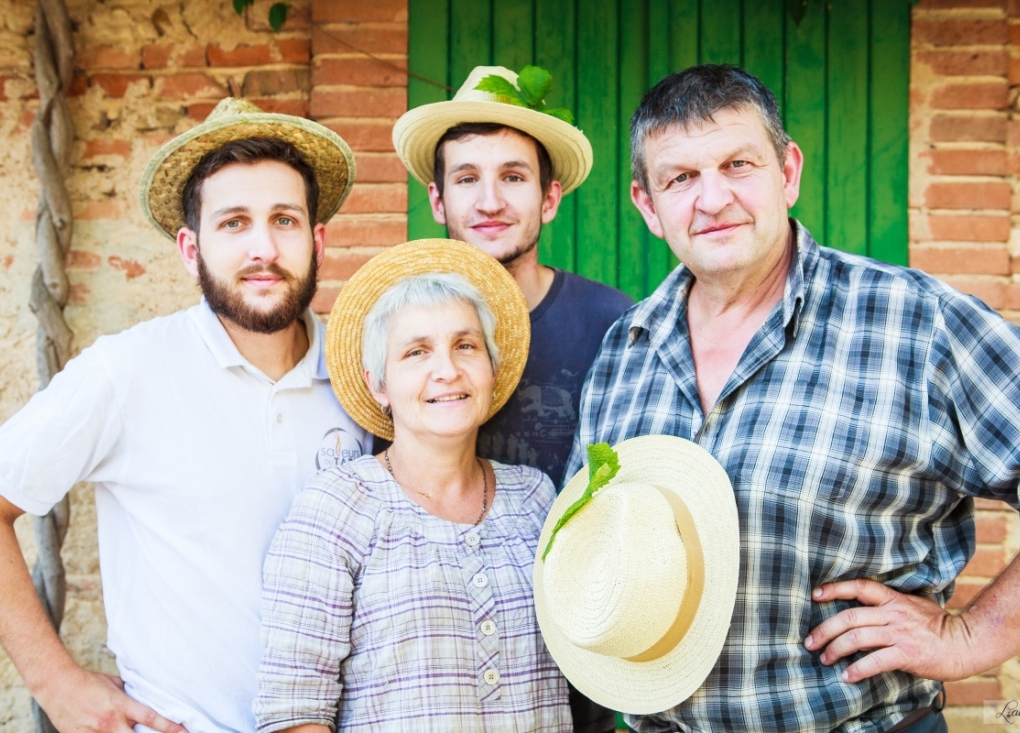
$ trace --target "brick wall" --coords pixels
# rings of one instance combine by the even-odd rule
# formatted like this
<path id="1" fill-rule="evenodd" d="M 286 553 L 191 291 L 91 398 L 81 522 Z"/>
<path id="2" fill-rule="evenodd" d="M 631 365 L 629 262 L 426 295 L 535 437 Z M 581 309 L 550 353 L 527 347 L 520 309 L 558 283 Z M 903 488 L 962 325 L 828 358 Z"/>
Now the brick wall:
<path id="1" fill-rule="evenodd" d="M 362 264 L 385 247 L 407 240 L 407 173 L 394 151 L 391 138 L 392 126 L 407 107 L 407 0 L 377 0 L 373 3 L 330 0 L 312 0 L 311 116 L 339 133 L 354 149 L 358 167 L 357 184 L 338 215 L 327 226 L 327 254 L 320 276 L 320 288 L 312 307 L 321 312 L 329 310 L 342 284 Z"/>
<path id="2" fill-rule="evenodd" d="M 1020 323 L 1020 124 L 1017 106 L 1020 81 L 1020 3 L 1016 0 L 922 0 L 913 10 L 911 80 L 910 264 L 977 296 L 1015 323 Z M 950 607 L 961 608 L 1015 555 L 1020 544 L 1020 525 L 1016 513 L 1002 503 L 978 500 L 977 553 L 960 578 Z M 981 715 L 984 700 L 1020 698 L 1020 662 L 1014 660 L 989 673 L 947 685 L 950 727 L 954 733 L 989 730 Z"/>

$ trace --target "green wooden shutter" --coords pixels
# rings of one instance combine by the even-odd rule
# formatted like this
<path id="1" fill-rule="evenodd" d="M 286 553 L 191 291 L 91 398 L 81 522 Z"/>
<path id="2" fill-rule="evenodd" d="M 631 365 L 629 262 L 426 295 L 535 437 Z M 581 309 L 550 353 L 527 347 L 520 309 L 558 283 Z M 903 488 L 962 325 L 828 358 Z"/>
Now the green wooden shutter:
<path id="1" fill-rule="evenodd" d="M 823 244 L 905 265 L 908 251 L 907 200 L 908 150 L 909 0 L 807 0 L 804 18 L 795 23 L 784 0 L 409 0 L 409 107 L 449 99 L 475 65 L 498 64 L 517 70 L 531 62 L 551 70 L 555 85 L 548 104 L 569 107 L 594 147 L 595 161 L 591 176 L 579 190 L 565 198 L 556 219 L 544 228 L 539 250 L 542 261 L 617 286 L 636 298 L 647 296 L 676 263 L 665 244 L 650 234 L 630 200 L 629 119 L 645 91 L 671 71 L 706 62 L 739 64 L 758 76 L 778 96 L 790 136 L 803 148 L 806 161 L 799 202 L 793 212 Z M 445 235 L 433 221 L 424 187 L 409 178 L 409 231 L 411 238 Z M 414 74 L 445 85 L 449 90 L 430 84 Z"/>

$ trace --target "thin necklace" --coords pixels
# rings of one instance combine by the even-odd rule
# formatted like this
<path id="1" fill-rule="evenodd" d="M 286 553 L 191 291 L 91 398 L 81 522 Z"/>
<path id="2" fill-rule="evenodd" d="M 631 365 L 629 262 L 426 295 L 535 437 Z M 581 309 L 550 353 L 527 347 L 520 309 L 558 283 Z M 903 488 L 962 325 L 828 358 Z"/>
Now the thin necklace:
<path id="1" fill-rule="evenodd" d="M 487 507 L 487 496 L 488 492 L 487 485 L 487 474 L 481 461 L 476 455 L 476 461 L 483 474 L 483 499 L 480 513 L 477 520 L 472 524 L 477 527 L 481 522 L 485 514 Z M 384 457 L 386 466 L 388 471 L 396 482 L 395 476 L 390 459 L 387 447 L 384 451 Z M 412 490 L 422 496 L 426 497 L 431 500 L 433 499 L 431 494 L 412 488 Z"/>

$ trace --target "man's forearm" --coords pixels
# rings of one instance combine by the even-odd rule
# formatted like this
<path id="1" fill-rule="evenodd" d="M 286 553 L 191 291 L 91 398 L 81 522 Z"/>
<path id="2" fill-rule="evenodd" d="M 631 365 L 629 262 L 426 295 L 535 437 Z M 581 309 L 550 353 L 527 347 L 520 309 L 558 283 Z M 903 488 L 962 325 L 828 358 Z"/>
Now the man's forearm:
<path id="1" fill-rule="evenodd" d="M 1017 555 L 1008 566 L 959 613 L 971 638 L 971 653 L 976 665 L 975 674 L 992 668 L 1015 656 L 1020 655 L 1020 555 Z"/>
<path id="2" fill-rule="evenodd" d="M 14 520 L 23 513 L 4 499 L 0 498 L 0 642 L 16 666 L 30 692 L 38 700 L 45 697 L 47 689 L 62 676 L 78 670 L 77 666 L 64 647 L 38 599 L 14 530 Z"/>

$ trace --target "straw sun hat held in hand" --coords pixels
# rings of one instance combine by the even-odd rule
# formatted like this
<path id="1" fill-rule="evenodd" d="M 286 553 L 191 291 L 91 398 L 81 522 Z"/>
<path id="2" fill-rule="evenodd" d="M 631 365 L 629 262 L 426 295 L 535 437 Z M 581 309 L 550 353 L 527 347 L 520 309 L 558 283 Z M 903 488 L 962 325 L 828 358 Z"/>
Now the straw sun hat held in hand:
<path id="1" fill-rule="evenodd" d="M 619 472 L 559 529 L 544 561 L 542 556 L 562 515 L 587 489 L 589 467 L 582 468 L 564 487 L 544 524 L 534 569 L 534 595 L 538 620 L 546 645 L 564 674 L 582 694 L 607 707 L 630 714 L 651 714 L 668 710 L 694 694 L 714 667 L 727 635 L 736 596 L 739 568 L 738 514 L 731 484 L 723 468 L 709 453 L 692 442 L 670 436 L 644 436 L 616 444 Z"/>

